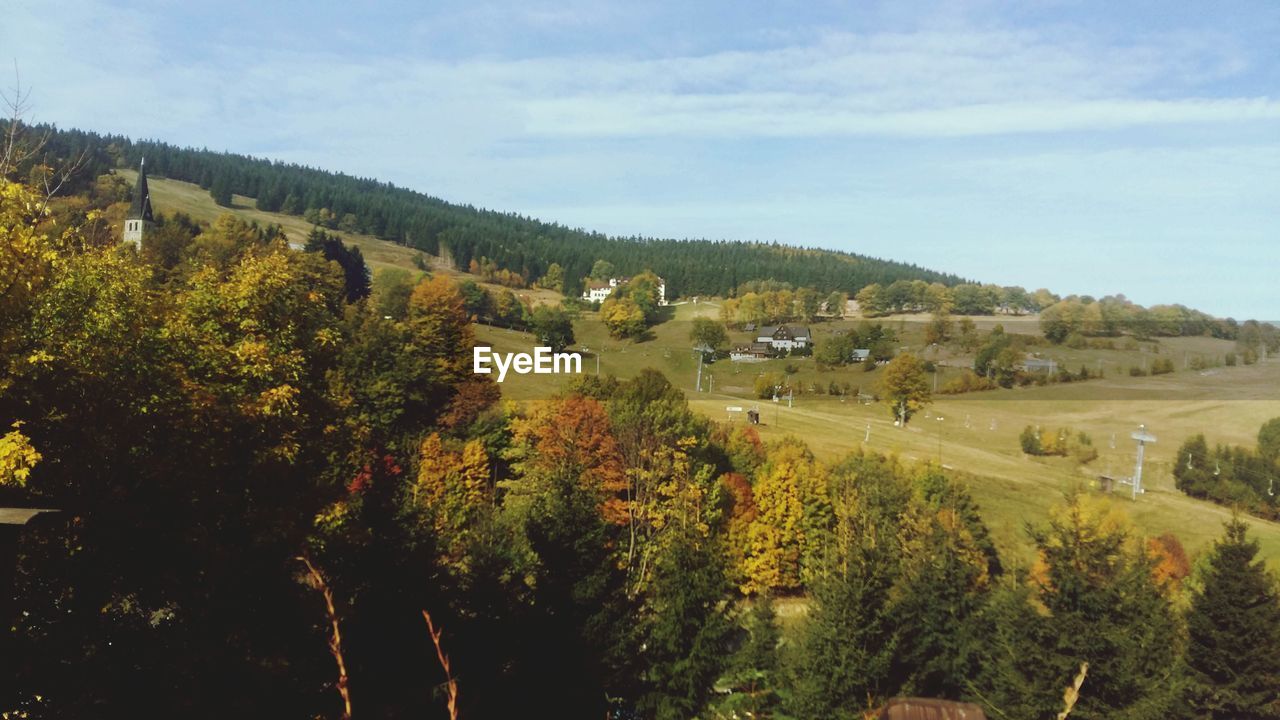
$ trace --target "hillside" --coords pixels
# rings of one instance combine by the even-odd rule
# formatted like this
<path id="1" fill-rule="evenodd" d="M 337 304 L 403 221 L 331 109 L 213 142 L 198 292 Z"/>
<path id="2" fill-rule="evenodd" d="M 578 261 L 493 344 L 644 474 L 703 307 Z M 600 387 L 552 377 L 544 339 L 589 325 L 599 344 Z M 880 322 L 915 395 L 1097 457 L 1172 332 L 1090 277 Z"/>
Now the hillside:
<path id="1" fill-rule="evenodd" d="M 220 207 L 213 202 L 209 192 L 194 184 L 170 179 L 147 177 L 156 212 L 168 214 L 183 213 L 200 222 L 211 222 L 222 214 L 229 213 L 261 225 L 275 224 L 280 226 L 292 241 L 301 241 L 305 239 L 313 226 L 300 217 L 258 210 L 253 198 L 235 195 L 231 207 Z M 373 274 L 387 268 L 398 268 L 419 272 L 419 258 L 434 272 L 440 272 L 460 278 L 470 279 L 491 290 L 497 290 L 501 287 L 487 282 L 481 278 L 455 269 L 445 260 L 418 250 L 363 234 L 336 230 L 332 232 L 345 242 L 358 246 Z M 537 288 L 527 288 L 516 291 L 517 296 L 530 304 L 557 303 L 562 299 L 561 295 L 549 290 Z M 137 170 L 122 169 L 116 172 L 132 183 L 136 183 Z"/>
<path id="2" fill-rule="evenodd" d="M 236 196 L 253 199 L 254 209 L 278 212 L 329 227 L 383 239 L 449 259 L 460 269 L 485 259 L 534 281 L 554 262 L 563 267 L 567 293 L 576 294 L 595 260 L 606 259 L 627 275 L 650 269 L 665 278 L 671 296 L 725 295 L 746 280 L 769 278 L 824 291 L 854 292 L 871 283 L 889 284 L 897 280 L 918 280 L 953 285 L 964 281 L 958 276 L 902 263 L 843 252 L 759 242 L 628 237 L 613 237 L 522 216 L 458 204 L 382 182 L 241 155 L 177 147 L 164 143 L 47 127 L 39 130 L 50 132 L 45 154 L 47 161 L 85 155 L 85 176 L 91 178 L 112 168 L 136 168 L 145 157 L 149 174 L 192 183 L 221 197 L 225 206 Z"/>
<path id="3" fill-rule="evenodd" d="M 1002 552 L 1030 562 L 1030 547 L 1024 527 L 1028 520 L 1038 522 L 1071 486 L 1095 484 L 1097 474 L 1128 475 L 1133 468 L 1135 447 L 1128 435 L 1144 423 L 1160 440 L 1147 449 L 1144 475 L 1147 492 L 1135 503 L 1119 488 L 1112 501 L 1148 536 L 1174 532 L 1192 553 L 1207 548 L 1231 514 L 1229 509 L 1184 495 L 1174 487 L 1172 472 L 1178 447 L 1190 435 L 1205 433 L 1209 442 L 1252 446 L 1260 424 L 1280 414 L 1280 360 L 1203 372 L 1182 369 L 1160 377 L 1131 378 L 1121 370 L 1153 356 L 1150 351 L 1052 349 L 1049 354 L 1074 368 L 1081 364 L 1106 367 L 1106 378 L 1086 382 L 935 397 L 932 407 L 905 429 L 896 428 L 884 403 L 860 404 L 852 398 L 817 394 L 797 395 L 792 403 L 756 399 L 751 386 L 759 372 L 785 373 L 789 364 L 796 372 L 787 376 L 799 385 L 843 383 L 875 393 L 883 371 L 864 372 L 860 365 L 820 371 L 809 357 L 743 365 L 725 360 L 704 367 L 704 392 L 696 392 L 697 356 L 689 348 L 688 327 L 693 317 L 717 317 L 718 307 L 713 301 L 677 306 L 672 319 L 653 328 L 652 338 L 641 343 L 611 339 L 595 313 L 585 313 L 574 326 L 579 346 L 591 348 L 584 358 L 584 373 L 594 374 L 598 353 L 600 373 L 629 378 L 648 366 L 659 369 L 685 392 L 694 408 L 716 421 L 742 422 L 741 414 L 730 416 L 725 407 L 759 407 L 762 415 L 761 436 L 768 441 L 794 435 L 804 439 L 819 459 L 831 462 L 858 448 L 896 454 L 909 461 L 938 462 L 965 475 Z M 1061 458 L 1033 458 L 1020 451 L 1018 435 L 1024 427 L 1041 425 L 1087 431 L 1100 457 L 1083 467 Z M 502 388 L 505 398 L 532 399 L 551 395 L 572 382 L 539 376 L 509 376 Z M 1158 354 L 1177 358 L 1227 352 L 1234 346 L 1227 341 L 1198 337 L 1161 339 Z M 529 334 L 478 326 L 478 338 L 503 352 L 525 351 L 534 341 Z M 1280 568 L 1280 524 L 1246 517 L 1272 567 Z M 979 326 L 1003 322 L 1010 332 L 1037 333 L 1035 318 L 1008 319 L 979 318 Z M 923 341 L 920 325 L 903 324 L 902 345 L 920 352 Z M 854 319 L 813 325 L 817 337 L 854 327 Z M 953 366 L 940 366 L 939 383 L 962 372 L 963 360 L 956 357 Z"/>

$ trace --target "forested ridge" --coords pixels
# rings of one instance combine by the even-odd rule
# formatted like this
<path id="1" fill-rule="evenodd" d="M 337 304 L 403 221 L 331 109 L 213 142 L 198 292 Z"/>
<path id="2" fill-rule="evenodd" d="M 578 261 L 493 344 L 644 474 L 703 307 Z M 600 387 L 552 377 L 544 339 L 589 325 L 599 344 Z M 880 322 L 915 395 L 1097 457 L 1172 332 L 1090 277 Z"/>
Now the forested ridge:
<path id="1" fill-rule="evenodd" d="M 233 193 L 255 198 L 259 209 L 303 216 L 321 225 L 370 235 L 448 257 L 463 270 L 474 260 L 486 259 L 533 282 L 554 262 L 564 268 L 566 294 L 577 294 L 594 261 L 606 259 L 627 275 L 649 269 L 666 279 L 669 296 L 728 295 L 743 281 L 768 278 L 826 292 L 839 291 L 852 293 L 871 283 L 886 285 L 905 279 L 954 285 L 963 281 L 960 277 L 907 264 L 829 250 L 734 240 L 686 240 L 634 237 L 614 237 L 526 217 L 454 203 L 383 182 L 291 164 L 206 149 L 181 148 L 156 140 L 133 140 L 123 136 L 45 127 L 36 130 L 50 133 L 44 152 L 49 161 L 87 154 L 86 176 L 92 178 L 114 167 L 136 168 L 144 156 L 149 174 L 198 184 L 227 206 Z"/>

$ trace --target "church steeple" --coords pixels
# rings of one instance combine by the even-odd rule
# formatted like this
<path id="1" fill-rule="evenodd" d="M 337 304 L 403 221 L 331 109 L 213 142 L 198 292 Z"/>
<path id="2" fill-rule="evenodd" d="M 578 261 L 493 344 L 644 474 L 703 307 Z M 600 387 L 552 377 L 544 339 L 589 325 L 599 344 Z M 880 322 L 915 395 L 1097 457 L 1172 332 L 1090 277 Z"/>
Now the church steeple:
<path id="1" fill-rule="evenodd" d="M 142 244 L 144 233 L 152 227 L 153 221 L 153 214 L 150 199 L 145 167 L 145 157 L 140 164 L 139 175 L 130 210 L 126 218 L 123 236 L 124 242 L 132 243 L 140 249 Z"/>

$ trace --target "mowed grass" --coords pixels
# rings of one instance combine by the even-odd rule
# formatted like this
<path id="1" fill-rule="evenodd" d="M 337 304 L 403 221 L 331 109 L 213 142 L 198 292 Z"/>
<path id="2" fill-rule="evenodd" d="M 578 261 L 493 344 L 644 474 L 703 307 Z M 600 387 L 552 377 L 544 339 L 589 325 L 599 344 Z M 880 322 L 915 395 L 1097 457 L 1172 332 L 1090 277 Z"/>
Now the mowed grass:
<path id="1" fill-rule="evenodd" d="M 154 212 L 166 214 L 185 213 L 199 222 L 211 223 L 224 214 L 232 214 L 242 219 L 263 225 L 278 224 L 291 241 L 304 242 L 314 227 L 300 216 L 260 211 L 255 206 L 255 198 L 234 194 L 231 208 L 219 207 L 208 192 L 195 184 L 163 178 L 147 176 Z M 456 269 L 443 259 L 406 246 L 366 235 L 330 230 L 330 234 L 340 237 L 345 243 L 357 246 L 373 274 L 389 268 L 405 269 L 420 274 L 419 258 L 434 272 L 471 279 L 495 292 L 501 287 Z M 561 294 L 539 288 L 512 290 L 523 300 L 532 304 L 558 304 L 562 298 Z M 132 183 L 137 182 L 137 171 L 118 169 L 117 173 Z"/>
<path id="2" fill-rule="evenodd" d="M 1175 489 L 1172 472 L 1178 446 L 1189 436 L 1204 432 L 1209 442 L 1253 446 L 1260 424 L 1280 414 L 1280 361 L 1199 372 L 1180 369 L 1169 375 L 1136 378 L 1110 370 L 1112 364 L 1126 367 L 1142 357 L 1176 356 L 1183 350 L 1222 354 L 1231 344 L 1204 338 L 1177 338 L 1160 341 L 1160 351 L 1082 350 L 1081 361 L 1102 359 L 1108 376 L 1085 382 L 948 396 L 941 395 L 905 428 L 894 428 L 892 415 L 883 403 L 861 404 L 852 396 L 797 394 L 792 403 L 755 398 L 752 387 L 757 374 L 766 371 L 781 373 L 791 364 L 798 383 L 847 383 L 868 393 L 878 392 L 882 369 L 867 373 L 859 366 L 819 371 L 810 357 L 752 363 L 717 362 L 703 367 L 703 392 L 696 391 L 698 361 L 688 338 L 689 321 L 698 316 L 717 317 L 719 308 L 713 300 L 668 307 L 669 319 L 651 329 L 650 337 L 637 342 L 610 339 L 595 313 L 584 313 L 574 325 L 585 373 L 595 374 L 598 354 L 601 374 L 631 377 L 645 367 L 657 368 L 688 395 L 693 408 L 718 421 L 743 423 L 745 413 L 727 413 L 726 407 L 759 408 L 763 424 L 757 429 L 766 440 L 792 435 L 804 439 L 819 458 L 830 463 L 859 448 L 897 455 L 906 462 L 939 463 L 967 479 L 1002 552 L 1013 558 L 1032 559 L 1025 524 L 1045 522 L 1049 509 L 1073 487 L 1095 488 L 1097 475 L 1131 476 L 1137 445 L 1129 436 L 1143 423 L 1159 440 L 1147 447 L 1143 481 L 1148 491 L 1133 502 L 1126 486 L 1119 486 L 1111 501 L 1124 510 L 1143 534 L 1175 533 L 1193 554 L 1220 536 L 1229 509 L 1187 497 Z M 1089 433 L 1100 457 L 1084 467 L 1062 458 L 1034 458 L 1022 454 L 1017 435 L 1029 424 Z M 502 385 L 503 396 L 517 401 L 541 398 L 565 389 L 573 379 L 565 376 L 512 374 Z M 478 326 L 476 338 L 502 352 L 527 352 L 537 343 L 530 334 Z M 1280 524 L 1248 518 L 1270 564 L 1280 569 Z M 856 320 L 814 323 L 815 335 L 856 325 Z M 900 328 L 908 348 L 923 344 L 909 323 Z M 1030 333 L 1036 326 L 1021 318 L 1019 329 Z M 940 377 L 960 370 L 943 368 Z M 882 321 L 898 329 L 897 319 Z M 1003 318 L 983 319 L 990 326 Z"/>

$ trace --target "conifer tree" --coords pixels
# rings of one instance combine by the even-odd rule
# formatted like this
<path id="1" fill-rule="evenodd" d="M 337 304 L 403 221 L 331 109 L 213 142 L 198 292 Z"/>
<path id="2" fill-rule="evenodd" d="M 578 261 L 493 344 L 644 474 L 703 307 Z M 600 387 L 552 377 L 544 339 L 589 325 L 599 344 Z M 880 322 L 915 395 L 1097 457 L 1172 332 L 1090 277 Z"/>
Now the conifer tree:
<path id="1" fill-rule="evenodd" d="M 1268 574 L 1263 560 L 1258 559 L 1259 543 L 1247 537 L 1247 525 L 1237 517 L 1226 524 L 1225 536 L 1215 544 L 1207 559 L 1201 585 L 1193 594 L 1187 618 L 1188 644 L 1186 659 L 1187 684 L 1185 701 L 1192 717 L 1240 720 L 1280 718 L 1280 597 L 1274 577 Z"/>

